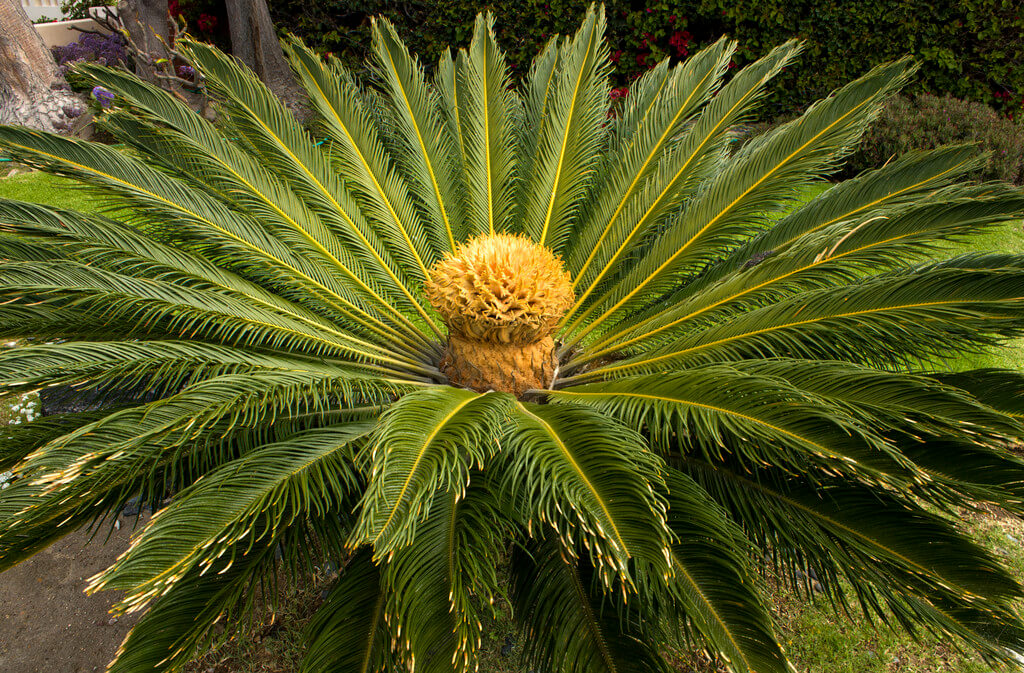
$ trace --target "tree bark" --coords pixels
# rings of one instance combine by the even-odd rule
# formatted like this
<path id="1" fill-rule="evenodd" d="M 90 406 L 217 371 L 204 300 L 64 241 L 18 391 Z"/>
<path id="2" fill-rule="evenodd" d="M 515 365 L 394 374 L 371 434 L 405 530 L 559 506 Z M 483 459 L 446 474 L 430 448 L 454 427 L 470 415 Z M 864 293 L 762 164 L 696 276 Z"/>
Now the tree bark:
<path id="1" fill-rule="evenodd" d="M 22 125 L 50 132 L 67 132 L 73 119 L 81 115 L 84 110 L 83 104 L 71 91 L 63 77 L 59 73 L 54 58 L 31 23 L 19 0 L 0 0 L 0 123 Z"/>
<path id="2" fill-rule="evenodd" d="M 228 17 L 232 54 L 246 64 L 264 83 L 290 106 L 301 105 L 302 97 L 281 47 L 265 0 L 225 0 L 226 13 Z"/>
<path id="3" fill-rule="evenodd" d="M 118 4 L 118 16 L 121 23 L 127 31 L 131 42 L 136 74 L 145 80 L 165 87 L 165 82 L 156 77 L 157 67 L 150 61 L 155 57 L 164 58 L 170 43 L 168 4 L 167 0 L 121 0 Z"/>

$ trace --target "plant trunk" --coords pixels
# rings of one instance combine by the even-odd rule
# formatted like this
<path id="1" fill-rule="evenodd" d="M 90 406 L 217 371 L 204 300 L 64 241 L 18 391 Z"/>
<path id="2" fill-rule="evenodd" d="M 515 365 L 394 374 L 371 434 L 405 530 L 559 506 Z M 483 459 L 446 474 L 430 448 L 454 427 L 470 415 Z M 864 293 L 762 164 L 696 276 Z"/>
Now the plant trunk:
<path id="1" fill-rule="evenodd" d="M 447 349 L 441 364 L 441 370 L 448 377 L 451 384 L 482 392 L 491 390 L 511 393 L 519 397 L 529 390 L 548 388 L 554 378 L 557 364 L 553 339 L 549 336 L 531 344 L 495 343 L 466 339 L 450 333 Z"/>
<path id="2" fill-rule="evenodd" d="M 281 47 L 265 0 L 226 0 L 225 5 L 228 18 L 232 54 L 246 64 L 271 90 L 291 107 L 301 103 L 303 99 Z"/>
<path id="3" fill-rule="evenodd" d="M 84 105 L 71 91 L 63 77 L 59 73 L 53 57 L 29 19 L 19 0 L 0 0 L 0 123 L 22 125 L 49 132 L 66 132 L 70 127 L 71 121 L 84 111 Z"/>
<path id="4" fill-rule="evenodd" d="M 121 23 L 127 31 L 132 46 L 131 50 L 135 63 L 135 72 L 140 78 L 167 88 L 167 80 L 161 80 L 156 76 L 158 71 L 164 70 L 153 62 L 158 59 L 166 58 L 172 40 L 169 27 L 168 0 L 121 0 L 118 4 L 118 16 Z"/>

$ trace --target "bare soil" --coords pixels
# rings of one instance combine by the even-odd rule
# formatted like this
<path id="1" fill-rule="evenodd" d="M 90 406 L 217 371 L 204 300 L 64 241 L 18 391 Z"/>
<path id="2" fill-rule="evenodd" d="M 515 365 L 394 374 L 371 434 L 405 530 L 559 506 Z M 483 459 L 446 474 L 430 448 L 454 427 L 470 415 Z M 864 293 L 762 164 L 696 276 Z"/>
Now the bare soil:
<path id="1" fill-rule="evenodd" d="M 127 523 L 122 519 L 120 530 L 114 530 L 108 540 L 103 531 L 90 542 L 90 533 L 82 530 L 71 534 L 17 566 L 0 575 L 0 670 L 4 673 L 90 673 L 104 671 L 137 618 L 134 614 L 115 619 L 109 613 L 109 608 L 121 597 L 116 592 L 106 592 L 87 597 L 84 591 L 88 578 L 110 565 L 128 545 L 130 531 L 134 522 L 133 518 Z"/>

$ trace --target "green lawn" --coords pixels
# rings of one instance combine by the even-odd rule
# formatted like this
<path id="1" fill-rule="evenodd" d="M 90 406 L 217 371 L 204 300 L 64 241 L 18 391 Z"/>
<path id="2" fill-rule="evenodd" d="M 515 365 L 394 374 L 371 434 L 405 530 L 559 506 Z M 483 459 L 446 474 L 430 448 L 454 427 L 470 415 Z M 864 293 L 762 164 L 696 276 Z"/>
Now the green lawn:
<path id="1" fill-rule="evenodd" d="M 882 630 L 860 618 L 838 618 L 822 604 L 780 590 L 773 596 L 783 642 L 799 673 L 989 673 L 992 669 L 973 656 L 958 653 L 943 639 L 925 634 L 919 642 L 902 633 Z M 251 635 L 231 641 L 223 649 L 196 662 L 190 670 L 198 672 L 214 668 L 222 673 L 293 672 L 301 653 L 300 630 L 316 606 L 321 587 L 305 587 L 297 593 L 293 588 L 284 590 L 293 601 L 271 622 L 256 625 Z M 67 180 L 36 173 L 0 179 L 0 197 L 87 210 L 95 209 L 95 202 Z M 963 517 L 963 525 L 969 527 L 983 543 L 1005 558 L 1024 582 L 1024 524 L 998 515 L 973 514 Z M 481 672 L 500 673 L 528 670 L 513 658 L 500 655 L 510 629 L 507 611 L 501 611 L 496 623 L 489 624 L 485 632 Z M 1019 222 L 952 248 L 956 252 L 991 250 L 1024 254 L 1024 233 Z M 963 367 L 993 367 L 1024 368 L 1024 339 L 997 352 L 964 355 Z M 35 413 L 34 400 L 0 403 L 0 423 L 16 419 L 22 422 Z M 678 671 L 706 673 L 717 669 L 705 661 L 685 655 L 676 659 Z M 805 190 L 798 196 L 808 200 L 828 187 L 824 185 Z"/>
<path id="2" fill-rule="evenodd" d="M 38 203 L 51 206 L 87 211 L 95 210 L 95 201 L 71 180 L 36 172 L 0 178 L 0 198 L 4 198 Z"/>

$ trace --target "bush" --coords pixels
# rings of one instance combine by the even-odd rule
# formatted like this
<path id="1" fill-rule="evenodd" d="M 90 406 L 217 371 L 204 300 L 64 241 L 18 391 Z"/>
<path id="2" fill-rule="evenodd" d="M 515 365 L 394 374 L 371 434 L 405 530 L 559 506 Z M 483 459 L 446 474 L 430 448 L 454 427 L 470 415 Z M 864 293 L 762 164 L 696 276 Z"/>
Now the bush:
<path id="1" fill-rule="evenodd" d="M 67 45 L 53 47 L 52 52 L 62 75 L 66 76 L 72 64 L 84 61 L 113 67 L 127 64 L 128 56 L 124 40 L 120 35 L 114 34 L 83 33 L 76 42 Z"/>
<path id="2" fill-rule="evenodd" d="M 859 149 L 847 164 L 849 171 L 854 172 L 881 166 L 891 158 L 913 149 L 930 149 L 949 144 L 977 143 L 980 149 L 991 152 L 986 168 L 972 177 L 981 179 L 1002 180 L 1024 185 L 1024 124 L 1002 117 L 985 105 L 962 100 L 950 96 L 942 97 L 922 94 L 914 97 L 898 96 L 887 103 L 879 118 L 865 136 Z"/>
<path id="3" fill-rule="evenodd" d="M 626 84 L 664 56 L 682 57 L 726 34 L 740 41 L 736 64 L 747 64 L 790 36 L 806 40 L 803 67 L 789 69 L 781 75 L 780 84 L 767 98 L 762 112 L 767 119 L 794 111 L 805 102 L 822 96 L 879 63 L 911 53 L 923 64 L 916 92 L 941 93 L 989 104 L 1004 112 L 1020 111 L 1024 92 L 1024 12 L 1006 0 L 905 0 L 862 0 L 856 3 L 821 3 L 814 0 L 649 0 L 642 4 L 626 0 L 607 0 L 608 36 L 620 84 Z M 369 17 L 378 14 L 388 17 L 430 67 L 448 44 L 465 44 L 476 12 L 488 8 L 496 14 L 498 38 L 519 73 L 529 66 L 532 57 L 552 34 L 572 32 L 585 4 L 569 0 L 509 0 L 482 3 L 476 0 L 414 0 L 398 3 L 388 0 L 275 0 L 268 5 L 279 28 L 299 35 L 320 51 L 333 52 L 353 67 L 361 67 L 369 40 Z"/>

